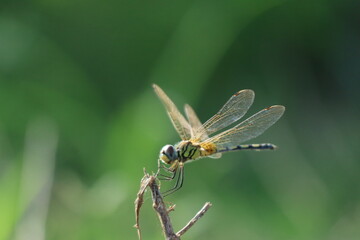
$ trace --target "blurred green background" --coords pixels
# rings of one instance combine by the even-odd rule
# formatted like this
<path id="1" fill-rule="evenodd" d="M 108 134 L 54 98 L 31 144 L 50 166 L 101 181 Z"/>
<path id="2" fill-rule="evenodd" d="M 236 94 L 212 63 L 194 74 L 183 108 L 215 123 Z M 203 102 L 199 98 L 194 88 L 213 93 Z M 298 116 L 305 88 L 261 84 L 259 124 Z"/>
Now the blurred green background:
<path id="1" fill-rule="evenodd" d="M 4 1 L 0 2 L 0 239 L 69 239 L 138 239 L 135 229 L 134 202 L 144 167 L 149 171 L 156 171 L 158 152 L 162 146 L 179 140 L 160 102 L 152 91 L 151 83 L 159 84 L 181 109 L 186 102 L 192 105 L 203 122 L 219 109 L 232 94 L 241 89 L 249 88 L 255 91 L 256 99 L 247 116 L 273 104 L 284 104 L 288 109 L 278 123 L 251 143 L 272 142 L 280 147 L 278 151 L 231 153 L 220 159 L 206 159 L 187 165 L 184 187 L 166 200 L 178 204 L 172 218 L 175 229 L 180 229 L 208 200 L 214 204 L 211 210 L 185 235 L 184 239 L 310 240 L 315 239 L 343 240 L 360 239 L 359 91 L 360 59 L 360 2 L 356 0 L 306 0 L 302 1 L 268 0 L 103 1 L 61 0 Z M 148 194 L 140 216 L 144 239 L 162 239 L 160 227 Z"/>

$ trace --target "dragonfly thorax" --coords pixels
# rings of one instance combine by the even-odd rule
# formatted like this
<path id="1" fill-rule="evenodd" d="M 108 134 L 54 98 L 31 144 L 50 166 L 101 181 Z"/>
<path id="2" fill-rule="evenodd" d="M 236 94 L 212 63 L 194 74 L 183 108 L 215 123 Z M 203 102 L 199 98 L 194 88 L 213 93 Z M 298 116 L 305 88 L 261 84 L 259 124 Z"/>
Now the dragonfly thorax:
<path id="1" fill-rule="evenodd" d="M 166 145 L 161 149 L 159 157 L 161 161 L 167 164 L 170 164 L 178 158 L 177 152 L 174 146 L 172 145 Z"/>

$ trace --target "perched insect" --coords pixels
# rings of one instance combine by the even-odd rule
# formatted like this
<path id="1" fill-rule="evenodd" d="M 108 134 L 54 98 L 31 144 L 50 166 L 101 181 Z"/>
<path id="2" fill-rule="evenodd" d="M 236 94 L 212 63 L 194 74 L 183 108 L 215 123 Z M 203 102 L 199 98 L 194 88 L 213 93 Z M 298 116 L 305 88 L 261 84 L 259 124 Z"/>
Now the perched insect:
<path id="1" fill-rule="evenodd" d="M 248 110 L 252 104 L 254 99 L 254 92 L 248 89 L 240 91 L 234 94 L 216 114 L 202 125 L 194 111 L 189 105 L 185 105 L 186 120 L 175 105 L 159 86 L 153 84 L 153 88 L 165 107 L 174 127 L 180 136 L 181 141 L 174 145 L 166 145 L 161 149 L 159 157 L 159 172 L 161 167 L 172 175 L 170 176 L 161 175 L 167 180 L 173 180 L 179 171 L 175 186 L 164 193 L 164 195 L 169 195 L 182 187 L 184 179 L 184 164 L 204 157 L 219 158 L 222 153 L 241 150 L 255 150 L 276 149 L 275 145 L 269 143 L 240 145 L 241 143 L 256 137 L 260 135 L 277 121 L 284 113 L 286 107 L 279 105 L 275 105 L 264 109 L 229 129 L 212 136 L 211 135 L 223 129 L 242 118 Z M 160 163 L 163 162 L 170 167 L 164 166 Z"/>

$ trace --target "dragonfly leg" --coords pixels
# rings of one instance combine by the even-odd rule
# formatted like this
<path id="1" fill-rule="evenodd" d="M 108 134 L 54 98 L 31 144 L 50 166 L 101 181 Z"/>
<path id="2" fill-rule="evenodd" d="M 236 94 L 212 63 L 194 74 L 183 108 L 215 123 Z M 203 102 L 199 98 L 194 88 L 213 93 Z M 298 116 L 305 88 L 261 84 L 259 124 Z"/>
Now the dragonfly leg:
<path id="1" fill-rule="evenodd" d="M 161 168 L 165 170 L 165 171 L 169 173 L 173 173 L 174 171 L 174 170 L 165 166 L 161 166 Z"/>
<path id="2" fill-rule="evenodd" d="M 172 174 L 169 176 L 164 174 L 158 173 L 158 177 L 159 176 L 161 177 L 157 179 L 162 180 L 164 180 L 169 181 L 174 179 L 177 173 L 176 169 L 175 171 L 167 171 Z"/>
<path id="3" fill-rule="evenodd" d="M 159 180 L 167 180 L 165 181 L 173 180 L 175 178 L 177 171 L 176 172 L 177 167 L 173 166 L 167 167 L 161 164 L 159 160 L 158 163 L 158 170 L 156 174 L 156 176 L 160 176 Z M 168 173 L 170 173 L 170 176 L 163 174 L 160 172 L 162 168 L 164 170 Z"/>
<path id="4" fill-rule="evenodd" d="M 178 170 L 179 168 L 179 174 L 177 178 L 176 183 L 174 187 L 164 192 L 163 195 L 165 197 L 175 192 L 181 188 L 183 184 L 184 180 L 184 169 L 183 164 L 180 164 Z"/>
<path id="5" fill-rule="evenodd" d="M 177 161 L 174 162 L 171 166 L 167 167 L 166 166 L 161 164 L 160 160 L 158 160 L 158 169 L 157 173 L 159 173 L 161 169 L 163 169 L 167 172 L 169 173 L 173 173 L 178 167 L 179 166 L 179 162 Z"/>
<path id="6" fill-rule="evenodd" d="M 157 176 L 160 172 L 162 168 L 163 169 L 167 171 L 168 172 L 169 172 L 169 168 L 165 167 L 167 166 L 162 165 L 161 161 L 160 160 L 159 158 L 158 161 L 158 169 L 156 174 Z"/>

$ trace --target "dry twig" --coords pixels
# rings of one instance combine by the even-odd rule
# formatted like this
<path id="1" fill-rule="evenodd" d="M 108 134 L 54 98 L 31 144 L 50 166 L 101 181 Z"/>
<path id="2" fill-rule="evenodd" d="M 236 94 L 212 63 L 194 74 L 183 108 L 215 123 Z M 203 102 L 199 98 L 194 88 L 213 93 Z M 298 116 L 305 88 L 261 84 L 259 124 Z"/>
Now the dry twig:
<path id="1" fill-rule="evenodd" d="M 160 192 L 158 184 L 156 182 L 156 175 L 150 175 L 144 171 L 144 176 L 141 181 L 140 189 L 137 195 L 135 202 L 135 211 L 136 221 L 135 228 L 137 228 L 138 235 L 140 240 L 142 239 L 139 221 L 140 209 L 144 201 L 143 198 L 146 189 L 148 186 L 151 190 L 153 205 L 153 207 L 155 210 L 161 223 L 162 229 L 166 240 L 180 240 L 180 237 L 188 231 L 206 212 L 212 205 L 208 202 L 204 205 L 202 209 L 190 220 L 188 224 L 177 233 L 174 232 L 169 215 L 170 212 L 174 210 L 175 206 L 174 204 L 168 208 L 166 207 Z"/>
<path id="2" fill-rule="evenodd" d="M 140 226 L 139 221 L 140 209 L 144 201 L 143 198 L 146 188 L 148 187 L 152 180 L 153 182 L 154 180 L 154 179 L 150 177 L 150 175 L 146 173 L 145 168 L 144 171 L 144 176 L 141 181 L 141 185 L 135 201 L 135 211 L 136 223 L 134 226 L 137 230 L 138 236 L 140 240 L 142 239 Z"/>
<path id="3" fill-rule="evenodd" d="M 202 209 L 187 223 L 180 231 L 178 231 L 176 235 L 180 237 L 181 236 L 187 232 L 199 219 L 203 216 L 212 205 L 210 202 L 206 202 Z"/>

